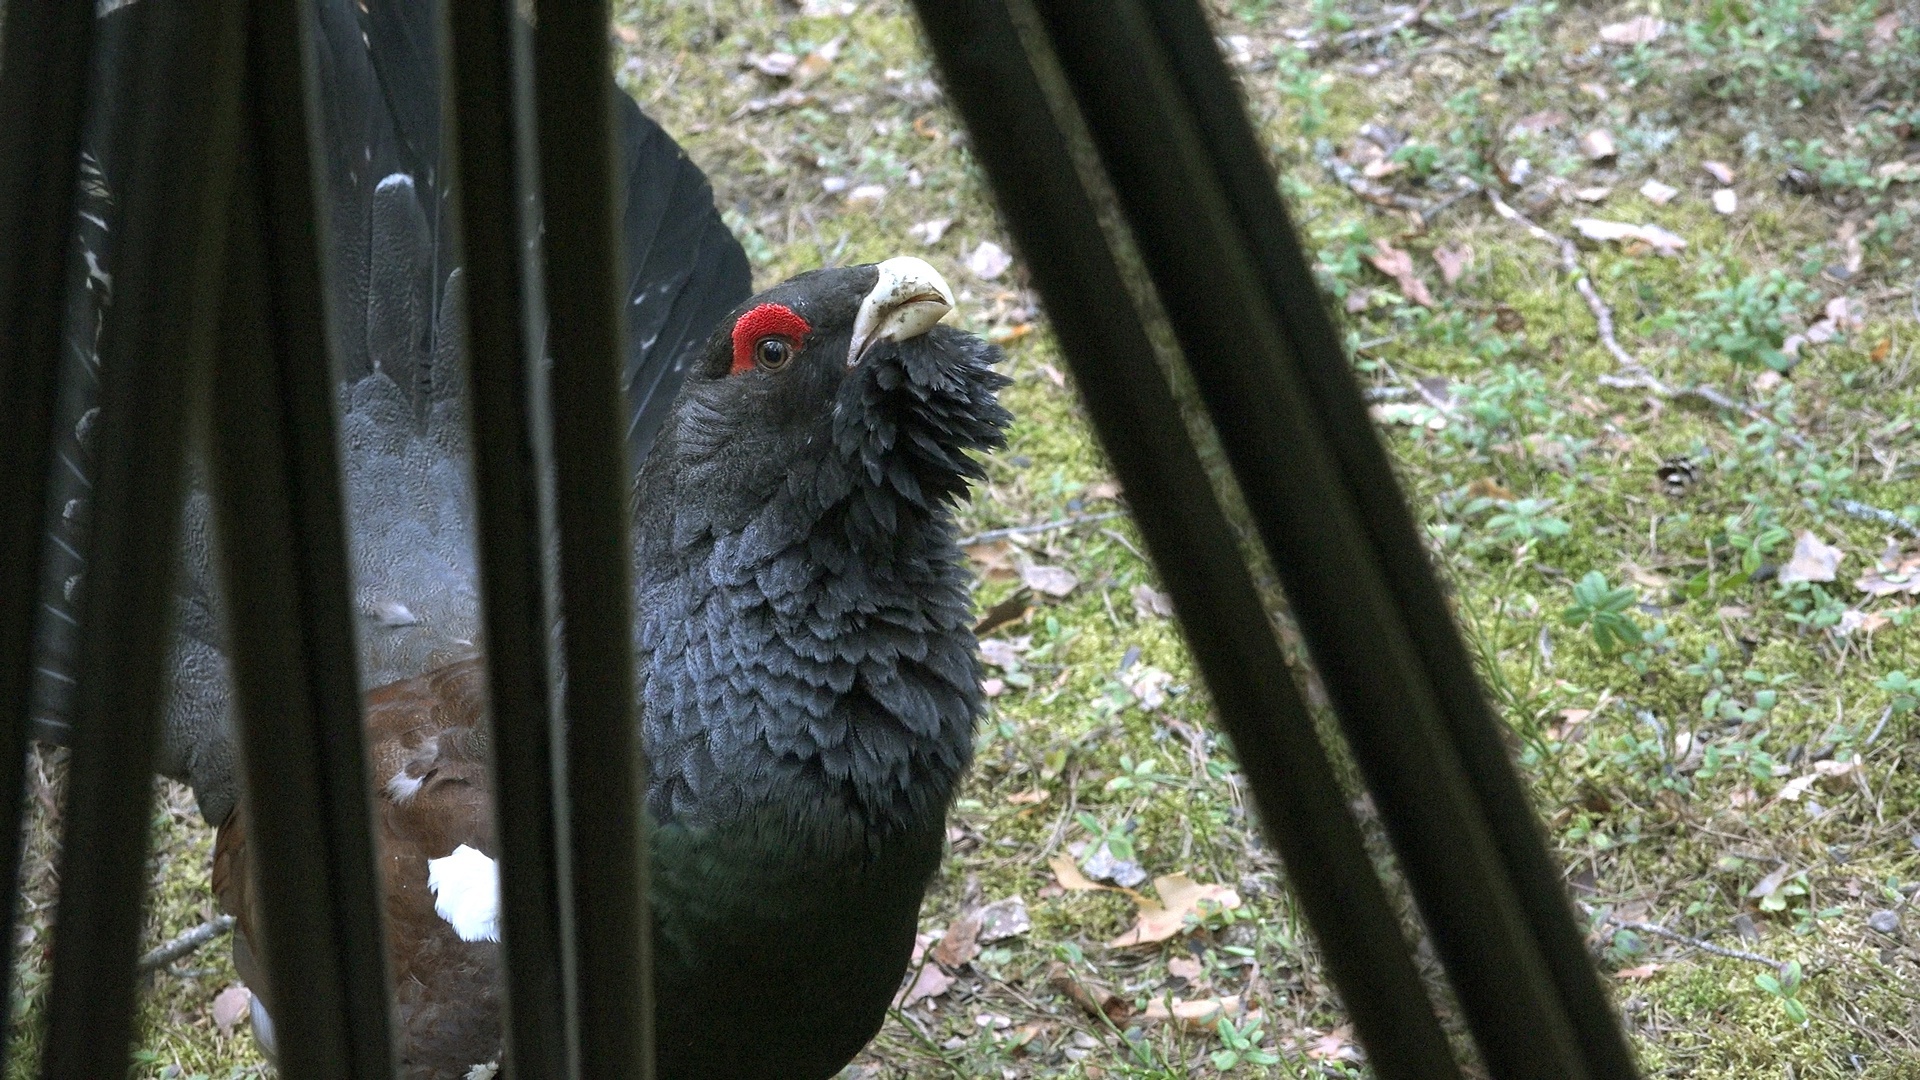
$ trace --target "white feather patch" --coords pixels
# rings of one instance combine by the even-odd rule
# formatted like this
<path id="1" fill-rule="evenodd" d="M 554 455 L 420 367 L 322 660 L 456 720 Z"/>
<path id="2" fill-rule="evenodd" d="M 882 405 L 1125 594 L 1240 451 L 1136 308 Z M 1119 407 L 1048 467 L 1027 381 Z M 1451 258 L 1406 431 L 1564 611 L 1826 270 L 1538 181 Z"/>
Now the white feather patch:
<path id="1" fill-rule="evenodd" d="M 403 805 L 409 802 L 417 793 L 423 782 L 421 778 L 409 776 L 404 769 L 390 778 L 385 788 L 393 801 Z"/>
<path id="2" fill-rule="evenodd" d="M 453 927 L 463 941 L 498 941 L 498 882 L 496 862 L 468 845 L 460 845 L 448 856 L 428 861 L 428 886 L 435 896 L 435 911 Z"/>

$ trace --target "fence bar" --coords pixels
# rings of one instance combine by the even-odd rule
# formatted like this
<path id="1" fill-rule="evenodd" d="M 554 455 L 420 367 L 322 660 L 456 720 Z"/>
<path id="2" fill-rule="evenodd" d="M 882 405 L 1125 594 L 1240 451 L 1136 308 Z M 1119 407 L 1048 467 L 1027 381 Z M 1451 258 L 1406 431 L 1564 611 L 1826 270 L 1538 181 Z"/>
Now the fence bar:
<path id="1" fill-rule="evenodd" d="M 1298 694 L 1238 546 L 1179 418 L 1179 411 L 1104 235 L 1012 20 L 1000 0 L 922 1 L 918 10 L 1010 229 L 1022 250 L 1147 545 L 1159 568 L 1254 794 L 1260 817 L 1289 867 L 1289 880 L 1319 938 L 1329 970 L 1379 1076 L 1415 1080 L 1459 1075 L 1337 780 Z"/>
<path id="2" fill-rule="evenodd" d="M 10 119 L 0 126 L 0 321 L 0 465 L 0 550 L 11 554 L 0 562 L 0 884 L 0 943 L 11 943 L 17 908 L 25 754 L 31 725 L 33 651 L 61 340 L 75 208 L 86 79 L 94 25 L 92 0 L 52 0 L 11 6 L 0 45 L 0 116 Z M 12 986 L 12 947 L 0 945 L 0 985 Z M 10 1015 L 0 1014 L 0 1073 L 6 1070 Z"/>
<path id="3" fill-rule="evenodd" d="M 568 803 L 592 811 L 570 822 L 580 1068 L 582 1077 L 652 1077 L 651 984 L 643 801 L 645 786 L 633 681 L 631 550 L 628 543 L 630 473 L 627 464 L 622 386 L 624 310 L 617 204 L 608 4 L 603 0 L 535 0 L 534 85 L 544 244 L 556 504 L 563 634 Z"/>
<path id="4" fill-rule="evenodd" d="M 1437 670 L 1455 664 L 1452 680 L 1478 702 L 1472 670 L 1456 639 L 1452 656 L 1423 654 L 1408 623 L 1425 617 L 1428 635 L 1452 635 L 1447 611 L 1407 605 L 1407 582 L 1419 577 L 1439 596 L 1406 510 L 1398 492 L 1299 252 L 1273 182 L 1201 13 L 1190 0 L 1034 0 L 1187 357 L 1188 364 L 1319 668 L 1491 1072 L 1498 1078 L 1633 1076 L 1632 1067 L 1583 953 L 1576 958 L 1591 993 L 1569 1001 L 1547 958 L 1549 946 L 1578 945 L 1563 894 L 1552 913 L 1522 904 L 1515 863 L 1494 837 L 1500 817 L 1531 816 L 1524 799 L 1493 806 L 1481 799 L 1490 770 L 1519 790 L 1485 705 L 1450 715 L 1437 690 Z M 1327 431 L 1336 420 L 1356 425 L 1343 440 L 1350 458 L 1368 454 L 1379 466 L 1361 487 Z M 1583 1046 L 1572 1016 L 1583 1010 L 1621 1054 Z M 1167 44 L 1177 26 L 1206 42 L 1173 55 Z M 1533 866 L 1547 862 L 1537 825 L 1520 824 L 1536 853 Z M 1112 79 L 1110 57 L 1129 56 L 1131 77 Z M 1309 393 L 1301 371 L 1315 367 L 1323 400 Z M 1463 742 L 1495 749 L 1472 757 L 1478 783 L 1468 768 Z M 1202 74 L 1219 91 L 1197 99 L 1190 91 Z M 1404 542 L 1384 546 L 1374 528 L 1404 532 Z M 1291 324 L 1310 317 L 1323 329 L 1310 336 Z M 1287 277 L 1275 280 L 1270 268 L 1291 260 Z M 1255 228 L 1267 243 L 1263 251 L 1248 236 Z M 1557 919 L 1561 932 L 1537 932 Z"/>
<path id="5" fill-rule="evenodd" d="M 279 1070 L 289 1079 L 392 1080 L 394 1060 L 377 865 L 374 853 L 336 436 L 322 247 L 326 218 L 314 138 L 318 128 L 311 13 L 304 0 L 250 0 L 246 129 L 230 224 L 227 281 L 211 411 L 214 512 L 246 798 L 248 840 L 258 891 L 258 936 L 275 1027 Z"/>
<path id="6" fill-rule="evenodd" d="M 131 53 L 141 114 L 133 124 L 116 271 L 116 302 L 106 313 L 100 344 L 102 381 L 93 523 L 82 599 L 75 723 L 42 1076 L 50 1080 L 89 1080 L 124 1075 L 128 1068 L 141 902 L 146 890 L 153 761 L 167 674 L 188 412 L 203 388 L 216 323 L 228 199 L 235 162 L 243 45 L 243 9 L 213 0 L 150 1 L 130 13 L 150 20 Z"/>
<path id="7" fill-rule="evenodd" d="M 1259 269 L 1272 308 L 1282 314 L 1295 373 L 1350 489 L 1391 591 L 1486 819 L 1533 935 L 1539 943 L 1593 1076 L 1622 1079 L 1638 1075 L 1633 1058 L 1571 914 L 1564 886 L 1522 783 L 1511 764 L 1497 717 L 1489 708 L 1384 450 L 1378 441 L 1332 322 L 1328 317 L 1276 186 L 1262 168 L 1266 157 L 1240 109 L 1238 91 L 1201 12 L 1191 3 L 1154 0 L 1146 5 L 1195 119 L 1196 127 Z"/>
<path id="8" fill-rule="evenodd" d="M 536 265 L 538 213 L 525 192 L 536 167 L 530 159 L 531 105 L 517 72 L 525 70 L 514 4 L 503 0 L 449 4 L 444 68 L 454 104 L 443 131 L 450 144 L 465 300 L 482 590 L 494 756 L 492 771 L 501 856 L 502 944 L 506 968 L 506 1038 L 511 1074 L 521 1080 L 564 1080 L 575 1075 L 576 1013 L 571 991 L 574 967 L 571 896 L 567 887 L 563 752 L 552 631 L 556 615 L 545 543 L 551 520 L 544 491 L 549 457 L 547 407 L 537 367 L 542 302 Z"/>

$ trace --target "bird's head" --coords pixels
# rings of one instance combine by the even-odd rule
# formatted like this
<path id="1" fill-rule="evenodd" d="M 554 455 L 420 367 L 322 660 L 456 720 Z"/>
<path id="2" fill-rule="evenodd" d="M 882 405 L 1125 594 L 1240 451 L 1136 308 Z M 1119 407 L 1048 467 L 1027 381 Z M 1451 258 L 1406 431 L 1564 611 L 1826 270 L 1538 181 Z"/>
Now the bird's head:
<path id="1" fill-rule="evenodd" d="M 940 324 L 954 304 L 952 292 L 935 269 L 918 258 L 900 257 L 875 264 L 819 270 L 795 277 L 744 302 L 715 330 L 645 470 L 674 473 L 672 502 L 684 511 L 690 498 L 710 517 L 704 527 L 718 533 L 739 528 L 783 488 L 792 496 L 812 488 L 815 511 L 865 488 L 930 512 L 959 496 L 982 469 L 970 452 L 998 447 L 1009 418 L 994 396 L 1007 381 L 990 367 L 1000 359 L 997 349 L 971 334 Z M 675 531 L 685 536 L 684 515 Z"/>

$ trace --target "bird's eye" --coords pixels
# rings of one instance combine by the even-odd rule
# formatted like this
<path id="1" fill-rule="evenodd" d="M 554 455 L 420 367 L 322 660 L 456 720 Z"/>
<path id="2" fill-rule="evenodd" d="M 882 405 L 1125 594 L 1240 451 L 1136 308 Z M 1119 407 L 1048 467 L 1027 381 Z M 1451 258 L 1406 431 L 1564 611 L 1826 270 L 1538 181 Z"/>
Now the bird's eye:
<path id="1" fill-rule="evenodd" d="M 782 337 L 768 337 L 760 340 L 755 347 L 756 362 L 760 368 L 770 371 L 777 371 L 788 365 L 794 355 L 794 345 Z"/>

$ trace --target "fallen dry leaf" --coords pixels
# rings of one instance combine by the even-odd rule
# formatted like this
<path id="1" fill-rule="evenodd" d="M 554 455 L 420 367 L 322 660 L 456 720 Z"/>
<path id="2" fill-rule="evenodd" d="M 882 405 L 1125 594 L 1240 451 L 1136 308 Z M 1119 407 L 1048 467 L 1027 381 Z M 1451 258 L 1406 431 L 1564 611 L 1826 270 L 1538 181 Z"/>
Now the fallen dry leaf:
<path id="1" fill-rule="evenodd" d="M 1306 1055 L 1317 1060 L 1338 1060 L 1359 1061 L 1362 1056 L 1353 1041 L 1353 1029 L 1349 1023 L 1318 1037 L 1305 1048 Z"/>
<path id="2" fill-rule="evenodd" d="M 1891 619 L 1883 614 L 1863 612 L 1857 609 L 1846 609 L 1832 632 L 1842 636 L 1849 636 L 1856 633 L 1863 633 L 1870 636 L 1891 623 Z"/>
<path id="3" fill-rule="evenodd" d="M 1579 149 L 1589 160 L 1597 163 L 1617 158 L 1618 151 L 1614 138 L 1608 129 L 1598 127 L 1581 136 L 1578 141 Z"/>
<path id="4" fill-rule="evenodd" d="M 791 68 L 791 79 L 796 86 L 803 86 L 816 80 L 828 72 L 835 61 L 846 39 L 843 35 L 832 40 L 809 53 Z"/>
<path id="5" fill-rule="evenodd" d="M 1655 963 L 1648 963 L 1634 967 L 1622 969 L 1614 973 L 1616 978 L 1627 980 L 1644 980 L 1652 977 L 1661 970 L 1663 965 Z"/>
<path id="6" fill-rule="evenodd" d="M 908 232 L 924 245 L 929 246 L 937 244 L 944 236 L 953 223 L 952 218 L 935 218 L 917 223 L 909 228 Z"/>
<path id="7" fill-rule="evenodd" d="M 956 969 L 971 962 L 980 952 L 978 937 L 981 926 L 977 913 L 969 913 L 954 920 L 949 926 L 941 939 L 930 952 L 933 960 L 950 969 Z"/>
<path id="8" fill-rule="evenodd" d="M 1891 11 L 1876 19 L 1872 26 L 1872 41 L 1881 44 L 1886 44 L 1894 41 L 1899 30 L 1903 24 L 1902 15 L 1897 11 Z"/>
<path id="9" fill-rule="evenodd" d="M 1043 788 L 1036 788 L 1011 794 L 1006 797 L 1007 803 L 1015 805 L 1036 805 L 1046 802 L 1050 797 L 1050 792 Z"/>
<path id="10" fill-rule="evenodd" d="M 1721 188 L 1714 191 L 1711 196 L 1711 203 L 1715 211 L 1723 215 L 1731 215 L 1738 210 L 1738 195 L 1732 188 Z"/>
<path id="11" fill-rule="evenodd" d="M 1606 200 L 1612 194 L 1612 188 L 1607 186 L 1594 186 L 1575 189 L 1572 193 L 1574 198 L 1579 201 L 1591 204 L 1597 204 Z"/>
<path id="12" fill-rule="evenodd" d="M 1885 596 L 1903 593 L 1920 595 L 1920 553 L 1908 554 L 1895 544 L 1884 551 L 1875 567 L 1856 580 L 1855 587 L 1871 596 Z"/>
<path id="13" fill-rule="evenodd" d="M 1784 801 L 1798 801 L 1815 782 L 1819 779 L 1817 774 L 1809 773 L 1793 779 L 1783 786 L 1777 797 Z"/>
<path id="14" fill-rule="evenodd" d="M 974 628 L 976 638 L 1023 619 L 1031 608 L 1032 602 L 1031 592 L 1023 588 L 997 603 L 986 611 Z"/>
<path id="15" fill-rule="evenodd" d="M 913 982 L 896 998 L 895 1007 L 905 1009 L 925 1000 L 943 995 L 957 981 L 934 963 L 927 963 L 921 967 Z"/>
<path id="16" fill-rule="evenodd" d="M 980 925 L 977 940 L 982 944 L 990 944 L 1026 933 L 1032 926 L 1031 918 L 1024 900 L 1020 895 L 1014 895 L 979 908 L 978 914 Z"/>
<path id="17" fill-rule="evenodd" d="M 1021 580 L 1030 588 L 1036 592 L 1059 598 L 1067 596 L 1075 590 L 1081 582 L 1078 576 L 1066 568 L 1042 564 L 1028 564 L 1020 569 Z"/>
<path id="18" fill-rule="evenodd" d="M 1221 1017 L 1238 1017 L 1245 1009 L 1239 994 L 1224 997 L 1187 1000 L 1165 997 L 1151 999 L 1140 1018 L 1149 1022 L 1175 1021 L 1192 1031 L 1212 1030 Z"/>
<path id="19" fill-rule="evenodd" d="M 1733 169 L 1724 163 L 1712 160 L 1702 161 L 1702 168 L 1716 181 L 1723 186 L 1732 185 L 1735 181 L 1735 174 Z"/>
<path id="20" fill-rule="evenodd" d="M 1891 338 L 1883 338 L 1873 346 L 1869 354 L 1870 360 L 1875 363 L 1884 362 L 1890 354 L 1892 343 Z"/>
<path id="21" fill-rule="evenodd" d="M 967 257 L 967 266 L 974 275 L 984 281 L 994 280 L 1005 274 L 1012 264 L 1012 257 L 1002 246 L 992 241 L 983 241 Z"/>
<path id="22" fill-rule="evenodd" d="M 1134 587 L 1131 592 L 1131 596 L 1136 616 L 1143 619 L 1154 618 L 1168 618 L 1174 616 L 1174 609 L 1169 595 L 1148 585 L 1142 584 Z"/>
<path id="23" fill-rule="evenodd" d="M 1131 1002 L 1100 983 L 1081 975 L 1063 962 L 1055 961 L 1048 968 L 1048 983 L 1065 995 L 1091 1017 L 1106 1022 L 1118 1023 L 1130 1017 L 1133 1010 Z"/>
<path id="24" fill-rule="evenodd" d="M 1780 570 L 1778 580 L 1784 584 L 1800 582 L 1830 582 L 1835 580 L 1838 563 L 1844 558 L 1844 553 L 1837 547 L 1824 542 L 1810 531 L 1802 531 L 1798 536 L 1793 554 L 1787 565 Z"/>
<path id="25" fill-rule="evenodd" d="M 1874 170 L 1874 175 L 1891 183 L 1911 183 L 1920 182 L 1920 163 L 1905 161 L 1893 161 L 1877 166 Z"/>
<path id="26" fill-rule="evenodd" d="M 1791 864 L 1784 864 L 1766 875 L 1746 894 L 1749 899 L 1763 899 L 1774 894 L 1792 873 Z"/>
<path id="27" fill-rule="evenodd" d="M 1655 205 L 1664 206 L 1677 196 L 1680 190 L 1655 179 L 1650 178 L 1638 189 L 1640 194 Z"/>
<path id="28" fill-rule="evenodd" d="M 1069 891 L 1109 891 L 1111 887 L 1094 882 L 1083 874 L 1072 856 L 1062 853 L 1052 856 L 1048 861 L 1048 866 L 1053 870 L 1056 882 L 1061 887 Z"/>
<path id="29" fill-rule="evenodd" d="M 1455 283 L 1472 263 L 1474 250 L 1469 246 L 1463 245 L 1456 247 L 1443 245 L 1434 249 L 1432 258 L 1441 271 L 1443 282 L 1450 285 Z"/>
<path id="30" fill-rule="evenodd" d="M 1019 653 L 1024 650 L 1014 642 L 1001 638 L 988 638 L 980 640 L 979 645 L 983 662 L 1009 672 L 1020 667 Z"/>
<path id="31" fill-rule="evenodd" d="M 1658 255 L 1673 256 L 1688 245 L 1685 239 L 1657 225 L 1647 224 L 1632 224 L 1597 218 L 1577 218 L 1571 223 L 1581 236 L 1598 241 L 1635 241 L 1646 244 Z"/>
<path id="32" fill-rule="evenodd" d="M 974 562 L 980 576 L 989 580 L 1007 580 L 1016 579 L 1019 575 L 1014 563 L 1012 544 L 1006 539 L 968 546 L 964 549 L 970 560 Z"/>
<path id="33" fill-rule="evenodd" d="M 749 54 L 745 61 L 745 65 L 770 77 L 783 78 L 791 75 L 798 64 L 800 58 L 790 52 L 775 51 L 762 54 Z"/>
<path id="34" fill-rule="evenodd" d="M 1094 481 L 1086 487 L 1084 493 L 1089 499 L 1116 500 L 1120 497 L 1122 490 L 1117 482 L 1110 480 Z"/>
<path id="35" fill-rule="evenodd" d="M 1548 109 L 1529 114 L 1516 121 L 1510 130 L 1513 135 L 1537 135 L 1569 123 L 1567 114 L 1558 110 Z"/>
<path id="36" fill-rule="evenodd" d="M 1665 31 L 1668 25 L 1665 21 L 1650 15 L 1644 15 L 1619 23 L 1602 26 L 1598 34 L 1603 42 L 1619 45 L 1638 45 L 1650 43 L 1658 39 Z"/>
<path id="37" fill-rule="evenodd" d="M 1467 493 L 1470 498 L 1487 498 L 1499 501 L 1511 502 L 1516 499 L 1515 494 L 1498 481 L 1489 477 L 1481 477 L 1468 484 Z"/>
<path id="38" fill-rule="evenodd" d="M 1236 909 L 1242 904 L 1236 891 L 1224 885 L 1195 883 L 1184 874 L 1173 874 L 1155 878 L 1154 886 L 1159 902 L 1137 895 L 1136 902 L 1141 908 L 1136 926 L 1109 942 L 1108 947 L 1123 948 L 1169 940 L 1186 930 L 1189 917 L 1201 917 L 1209 907 Z"/>
<path id="39" fill-rule="evenodd" d="M 1120 676 L 1120 681 L 1136 699 L 1145 711 L 1152 712 L 1164 705 L 1167 699 L 1166 689 L 1173 679 L 1170 673 L 1152 666 L 1139 666 L 1131 669 Z"/>
<path id="40" fill-rule="evenodd" d="M 1200 961 L 1192 957 L 1176 956 L 1169 959 L 1167 964 L 1169 976 L 1190 981 L 1198 980 L 1204 972 L 1204 968 Z"/>
<path id="41" fill-rule="evenodd" d="M 1430 308 L 1434 306 L 1433 298 L 1424 283 L 1415 272 L 1411 255 L 1405 251 L 1394 247 L 1385 241 L 1376 241 L 1374 253 L 1368 256 L 1368 261 L 1382 273 L 1394 280 L 1405 298 L 1414 303 Z"/>
<path id="42" fill-rule="evenodd" d="M 211 1014 L 217 1028 L 222 1036 L 230 1036 L 235 1026 L 250 1016 L 251 993 L 244 985 L 236 984 L 224 988 L 214 999 L 211 1006 Z"/>

